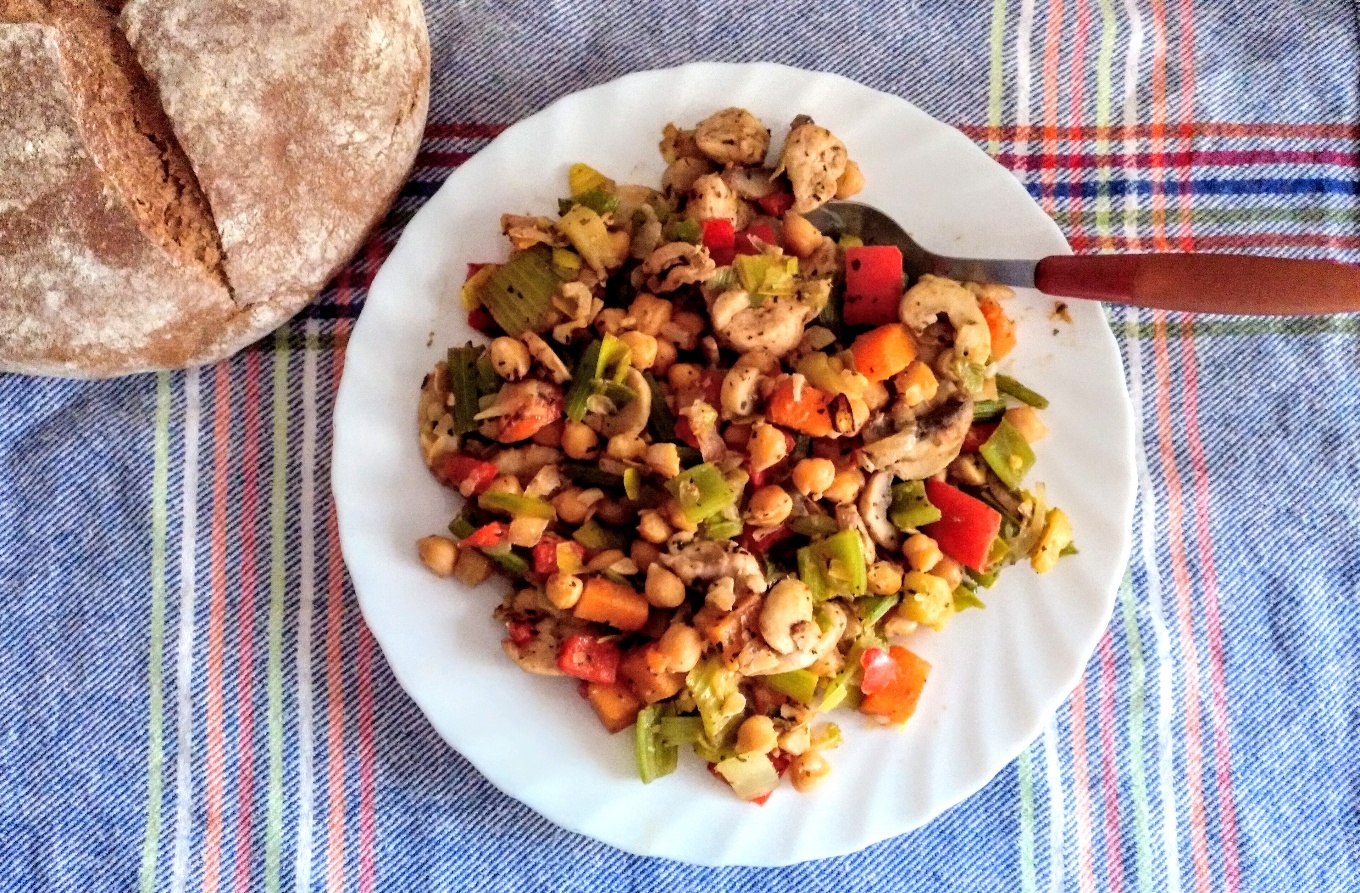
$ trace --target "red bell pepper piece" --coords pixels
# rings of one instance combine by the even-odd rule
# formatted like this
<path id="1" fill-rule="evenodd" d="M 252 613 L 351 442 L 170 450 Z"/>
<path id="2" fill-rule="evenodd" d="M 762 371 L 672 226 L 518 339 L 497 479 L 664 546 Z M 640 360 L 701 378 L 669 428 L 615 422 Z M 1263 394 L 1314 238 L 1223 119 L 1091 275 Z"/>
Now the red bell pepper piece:
<path id="1" fill-rule="evenodd" d="M 523 646 L 529 643 L 535 636 L 534 629 L 531 623 L 523 621 L 516 621 L 512 620 L 507 623 L 507 629 L 509 637 L 515 644 Z"/>
<path id="2" fill-rule="evenodd" d="M 753 243 L 752 238 L 757 239 L 766 244 L 777 245 L 778 239 L 773 226 L 767 223 L 755 223 L 735 236 L 735 255 L 755 255 L 761 252 Z"/>
<path id="3" fill-rule="evenodd" d="M 459 546 L 482 548 L 489 548 L 505 544 L 509 539 L 508 526 L 504 522 L 493 521 L 475 530 L 460 541 Z"/>
<path id="4" fill-rule="evenodd" d="M 716 265 L 721 266 L 731 265 L 734 255 L 736 233 L 732 222 L 724 218 L 718 218 L 702 221 L 702 241 Z"/>
<path id="5" fill-rule="evenodd" d="M 863 694 L 868 695 L 886 688 L 897 678 L 897 665 L 886 649 L 878 647 L 874 647 L 865 650 L 860 658 L 863 670 L 860 688 Z"/>
<path id="6" fill-rule="evenodd" d="M 929 663 L 905 647 L 892 645 L 887 654 L 894 666 L 893 677 L 889 683 L 871 693 L 866 693 L 860 707 L 862 714 L 881 717 L 892 724 L 905 723 L 913 714 L 925 685 L 931 668 Z"/>
<path id="7" fill-rule="evenodd" d="M 898 321 L 899 304 L 903 294 L 903 256 L 897 246 L 860 246 L 845 248 L 845 291 L 843 318 L 847 324 L 859 326 L 875 326 Z"/>
<path id="8" fill-rule="evenodd" d="M 781 190 L 770 193 L 756 201 L 765 213 L 773 217 L 780 217 L 791 208 L 794 202 L 794 196 L 789 192 Z"/>
<path id="9" fill-rule="evenodd" d="M 550 532 L 544 534 L 539 543 L 532 548 L 532 556 L 534 572 L 546 578 L 559 571 L 558 558 L 558 546 L 564 543 L 577 555 L 578 560 L 584 563 L 586 548 L 578 542 L 566 540 Z"/>
<path id="10" fill-rule="evenodd" d="M 611 641 L 602 641 L 593 636 L 577 634 L 568 637 L 561 645 L 557 661 L 559 669 L 568 675 L 593 683 L 608 685 L 615 683 L 621 654 L 619 648 Z"/>
<path id="11" fill-rule="evenodd" d="M 977 453 L 982 445 L 988 440 L 998 427 L 999 423 L 974 423 L 967 432 L 961 446 L 961 453 Z"/>
<path id="12" fill-rule="evenodd" d="M 696 450 L 699 449 L 699 441 L 687 416 L 681 416 L 676 419 L 674 429 L 677 438 Z"/>
<path id="13" fill-rule="evenodd" d="M 447 454 L 440 458 L 436 466 L 435 473 L 439 480 L 449 486 L 456 487 L 465 498 L 479 495 L 487 489 L 498 473 L 496 466 L 492 463 L 461 454 Z"/>
<path id="14" fill-rule="evenodd" d="M 717 369 L 709 369 L 704 372 L 701 379 L 705 402 L 715 408 L 721 406 L 721 391 L 724 378 L 724 374 Z"/>
<path id="15" fill-rule="evenodd" d="M 488 311 L 481 306 L 468 313 L 468 321 L 471 328 L 489 337 L 495 337 L 501 335 L 503 331 Z"/>
<path id="16" fill-rule="evenodd" d="M 781 523 L 773 528 L 744 531 L 738 538 L 737 542 L 740 547 L 753 554 L 759 556 L 764 554 L 775 545 L 792 536 L 793 532 L 786 523 Z"/>
<path id="17" fill-rule="evenodd" d="M 925 484 L 927 499 L 943 513 L 941 519 L 922 528 L 922 532 L 934 539 L 943 553 L 975 571 L 983 572 L 991 546 L 1000 531 L 1002 517 L 998 512 L 979 500 L 946 483 L 929 479 Z"/>

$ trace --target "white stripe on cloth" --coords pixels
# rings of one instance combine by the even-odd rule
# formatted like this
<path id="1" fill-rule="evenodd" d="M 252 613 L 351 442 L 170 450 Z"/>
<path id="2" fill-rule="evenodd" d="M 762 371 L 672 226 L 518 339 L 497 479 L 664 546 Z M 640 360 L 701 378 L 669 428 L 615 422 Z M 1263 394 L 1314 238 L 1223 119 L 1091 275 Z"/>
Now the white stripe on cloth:
<path id="1" fill-rule="evenodd" d="M 315 586 L 315 476 L 317 429 L 316 389 L 317 385 L 317 350 L 313 349 L 317 330 L 317 320 L 308 320 L 305 328 L 306 346 L 303 352 L 302 391 L 302 420 L 303 428 L 299 496 L 300 559 L 297 647 L 295 662 L 298 691 L 298 811 L 295 868 L 295 890 L 310 890 L 314 811 L 314 731 L 311 648 Z"/>
<path id="2" fill-rule="evenodd" d="M 1156 495 L 1153 488 L 1145 446 L 1144 411 L 1145 390 L 1143 384 L 1141 339 L 1135 334 L 1127 339 L 1129 360 L 1128 374 L 1134 421 L 1136 466 L 1141 494 L 1139 518 L 1139 553 L 1147 575 L 1148 612 L 1156 648 L 1158 706 L 1156 751 L 1163 854 L 1166 870 L 1164 888 L 1168 893 L 1178 893 L 1180 885 L 1177 838 L 1177 811 L 1175 802 L 1171 723 L 1174 711 L 1172 675 L 1174 671 L 1169 636 L 1163 614 L 1160 573 L 1157 562 L 1156 523 Z M 1126 329 L 1138 322 L 1137 310 L 1127 307 L 1122 310 Z"/>
<path id="3" fill-rule="evenodd" d="M 200 370 L 192 367 L 183 374 L 185 400 L 183 469 L 181 490 L 182 516 L 180 547 L 180 569 L 176 666 L 176 815 L 170 876 L 171 893 L 181 893 L 185 888 L 188 873 L 189 845 L 192 829 L 193 782 L 191 768 L 193 748 L 192 703 L 196 589 L 196 545 L 200 415 Z"/>
<path id="4" fill-rule="evenodd" d="M 1122 123 L 1132 132 L 1138 121 L 1139 68 L 1144 36 L 1143 21 L 1138 9 L 1137 0 L 1123 0 L 1129 23 L 1129 34 L 1123 74 L 1124 82 L 1122 94 Z M 1124 233 L 1127 238 L 1134 240 L 1138 239 L 1138 197 L 1135 190 L 1127 190 L 1123 198 L 1125 207 L 1124 224 Z M 1131 182 L 1137 178 L 1135 157 L 1138 147 L 1136 139 L 1131 136 L 1124 140 L 1125 167 L 1127 179 Z M 1130 250 L 1137 250 L 1138 246 L 1135 240 Z"/>
<path id="5" fill-rule="evenodd" d="M 1030 111 L 1031 85 L 1031 39 L 1035 10 L 1035 0 L 1022 0 L 1017 26 L 1016 45 L 1016 82 L 1017 96 L 1016 125 L 1027 125 L 1031 124 Z M 1027 152 L 1027 148 L 1017 144 L 1016 150 Z"/>

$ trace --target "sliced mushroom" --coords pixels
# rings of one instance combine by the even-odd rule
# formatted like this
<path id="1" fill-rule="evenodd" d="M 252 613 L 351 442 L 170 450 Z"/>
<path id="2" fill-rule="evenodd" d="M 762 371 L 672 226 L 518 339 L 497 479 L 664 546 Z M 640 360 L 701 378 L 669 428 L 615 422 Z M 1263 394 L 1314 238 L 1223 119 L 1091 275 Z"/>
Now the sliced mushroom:
<path id="1" fill-rule="evenodd" d="M 766 584 L 762 567 L 754 555 L 729 541 L 698 540 L 683 547 L 675 552 L 661 555 L 658 561 L 675 573 L 688 585 L 697 580 L 715 580 L 729 576 L 736 582 L 738 592 L 765 592 Z"/>
<path id="2" fill-rule="evenodd" d="M 947 397 L 931 411 L 910 421 L 902 430 L 867 445 L 861 451 L 861 465 L 869 472 L 885 470 L 904 480 L 920 480 L 931 476 L 946 468 L 959 453 L 964 439 L 972 422 L 973 402 L 966 394 L 954 394 Z"/>
<path id="3" fill-rule="evenodd" d="M 778 188 L 776 181 L 769 169 L 761 168 L 735 167 L 723 172 L 721 176 L 734 193 L 744 199 L 753 201 L 772 195 Z"/>
<path id="4" fill-rule="evenodd" d="M 645 430 L 651 414 L 651 392 L 647 381 L 637 369 L 630 366 L 623 384 L 634 392 L 634 397 L 622 407 L 610 413 L 588 413 L 584 422 L 602 436 L 608 438 L 619 436 L 638 436 Z"/>
<path id="5" fill-rule="evenodd" d="M 899 550 L 902 540 L 901 533 L 891 521 L 888 514 L 892 500 L 892 486 L 895 478 L 890 471 L 877 471 L 870 475 L 860 496 L 859 503 L 860 514 L 871 538 L 880 546 L 890 551 Z"/>
<path id="6" fill-rule="evenodd" d="M 715 271 L 716 266 L 705 248 L 685 242 L 672 242 L 661 246 L 652 252 L 640 267 L 640 271 L 647 276 L 647 285 L 650 291 L 658 294 L 673 291 L 683 285 L 703 281 Z"/>
<path id="7" fill-rule="evenodd" d="M 845 609 L 836 601 L 828 601 L 819 606 L 826 626 L 824 630 L 815 620 L 797 638 L 794 649 L 786 654 L 780 654 L 761 639 L 753 638 L 744 645 L 736 658 L 737 668 L 745 676 L 764 676 L 806 668 L 836 648 L 849 622 Z"/>
<path id="8" fill-rule="evenodd" d="M 521 334 L 520 339 L 525 345 L 532 357 L 547 370 L 554 382 L 560 384 L 567 382 L 571 379 L 571 374 L 561 359 L 551 347 L 538 335 L 530 330 Z"/>

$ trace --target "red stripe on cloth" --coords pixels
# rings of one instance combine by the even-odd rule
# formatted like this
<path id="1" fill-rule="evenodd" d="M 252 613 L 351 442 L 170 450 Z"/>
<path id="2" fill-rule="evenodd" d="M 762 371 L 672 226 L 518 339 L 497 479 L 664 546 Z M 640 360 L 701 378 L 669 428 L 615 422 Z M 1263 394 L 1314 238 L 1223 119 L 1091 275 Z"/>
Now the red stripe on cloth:
<path id="1" fill-rule="evenodd" d="M 1184 147 L 1184 156 L 1193 157 L 1194 136 L 1193 131 L 1195 83 L 1195 34 L 1193 0 L 1179 0 L 1181 85 L 1179 119 L 1177 127 L 1178 138 Z M 1177 164 L 1179 182 L 1182 188 L 1178 191 L 1179 225 L 1179 246 L 1181 251 L 1192 252 L 1194 245 L 1191 224 L 1190 161 Z"/>
<path id="2" fill-rule="evenodd" d="M 476 122 L 430 122 L 426 124 L 425 138 L 445 138 L 490 139 L 496 137 L 510 125 L 502 123 Z"/>
<path id="3" fill-rule="evenodd" d="M 375 836 L 374 750 L 373 719 L 374 713 L 372 672 L 374 640 L 366 625 L 359 621 L 356 667 L 358 703 L 359 777 L 360 804 L 359 813 L 359 893 L 371 893 L 375 888 Z"/>
<path id="4" fill-rule="evenodd" d="M 214 375 L 212 513 L 210 528 L 210 612 L 206 663 L 207 681 L 205 716 L 206 745 L 205 788 L 205 818 L 202 891 L 214 893 L 218 890 L 223 826 L 224 770 L 225 757 L 223 687 L 224 635 L 227 584 L 226 575 L 226 555 L 228 492 L 228 468 L 230 460 L 231 382 L 229 361 L 217 363 Z"/>
<path id="5" fill-rule="evenodd" d="M 1121 893 L 1123 880 L 1119 801 L 1120 795 L 1115 711 L 1116 707 L 1117 672 L 1111 633 L 1107 630 L 1102 637 L 1099 648 L 1100 666 L 1100 683 L 1098 709 L 1098 722 L 1102 756 L 1101 776 L 1104 798 L 1106 861 L 1109 893 Z"/>
<path id="6" fill-rule="evenodd" d="M 1051 217 L 1055 207 L 1056 164 L 1059 94 L 1058 90 L 1060 54 L 1063 43 L 1062 38 L 1063 0 L 1049 0 L 1044 41 L 1043 64 L 1043 122 L 1038 160 L 1038 169 L 1041 188 L 1040 205 Z"/>
<path id="7" fill-rule="evenodd" d="M 1089 0 L 1076 0 L 1075 29 L 1072 46 L 1070 117 L 1073 122 L 1082 120 L 1084 110 L 1085 56 L 1090 24 Z M 1072 231 L 1074 251 L 1079 253 L 1086 250 L 1087 242 L 1084 234 L 1077 228 Z M 1082 199 L 1079 193 L 1074 193 L 1069 200 L 1069 211 L 1079 219 Z M 1070 163 L 1059 155 L 1056 162 L 1068 170 L 1069 182 L 1073 177 L 1074 171 Z"/>
<path id="8" fill-rule="evenodd" d="M 466 152 L 433 150 L 426 150 L 418 153 L 415 162 L 415 167 L 437 168 L 441 169 L 457 167 L 466 162 L 474 153 Z"/>
<path id="9" fill-rule="evenodd" d="M 1168 45 L 1164 0 L 1151 0 L 1153 47 L 1151 82 L 1151 121 L 1149 136 L 1151 158 L 1148 165 L 1151 185 L 1151 213 L 1153 246 L 1156 251 L 1167 251 L 1171 247 L 1166 235 L 1165 197 L 1162 179 L 1166 165 L 1164 136 L 1167 117 L 1167 82 L 1166 61 Z"/>
<path id="10" fill-rule="evenodd" d="M 1077 860 L 1079 889 L 1084 893 L 1096 893 L 1092 839 L 1092 820 L 1088 756 L 1086 748 L 1086 691 L 1088 672 L 1080 681 L 1073 692 L 1070 703 L 1071 745 L 1074 789 Z"/>
<path id="11" fill-rule="evenodd" d="M 1340 123 L 1299 123 L 1281 122 L 1259 123 L 1209 122 L 1189 122 L 1189 133 L 1198 138 L 1328 139 L 1347 140 L 1360 140 L 1360 124 Z M 1008 141 L 1021 141 L 1027 129 L 1025 125 L 1004 125 L 997 127 L 972 124 L 960 124 L 956 127 L 970 138 L 985 139 L 994 134 L 1000 139 Z M 1162 126 L 1149 123 L 1141 123 L 1134 125 L 1117 125 L 1109 129 L 1109 138 L 1118 140 L 1149 139 L 1156 132 L 1163 132 Z M 1058 128 L 1057 139 L 1064 141 L 1089 141 L 1099 138 L 1101 129 L 1094 125 L 1072 125 Z"/>
<path id="12" fill-rule="evenodd" d="M 1189 167 L 1229 167 L 1255 165 L 1322 165 L 1351 168 L 1360 167 L 1360 157 L 1352 153 L 1322 150 L 1208 150 L 1202 151 L 1190 149 L 1163 153 L 1162 160 L 1173 165 Z M 1149 152 L 1127 153 L 1111 152 L 1077 152 L 1059 153 L 1054 157 L 1059 165 L 1073 172 L 1115 166 L 1141 168 L 1150 166 L 1154 160 Z M 1013 168 L 1018 162 L 1018 154 L 1004 151 L 993 157 L 1001 164 Z M 1071 176 L 1074 181 L 1081 177 Z"/>
<path id="13" fill-rule="evenodd" d="M 1193 316 L 1186 316 L 1182 338 L 1183 372 L 1189 453 L 1191 461 L 1195 532 L 1204 587 L 1204 612 L 1209 651 L 1211 721 L 1213 731 L 1225 881 L 1228 893 L 1235 893 L 1241 882 L 1232 776 L 1231 745 L 1227 711 L 1227 692 L 1218 584 L 1213 553 L 1213 539 L 1209 524 L 1211 505 L 1209 490 L 1207 464 L 1199 431 L 1196 357 L 1193 333 Z"/>

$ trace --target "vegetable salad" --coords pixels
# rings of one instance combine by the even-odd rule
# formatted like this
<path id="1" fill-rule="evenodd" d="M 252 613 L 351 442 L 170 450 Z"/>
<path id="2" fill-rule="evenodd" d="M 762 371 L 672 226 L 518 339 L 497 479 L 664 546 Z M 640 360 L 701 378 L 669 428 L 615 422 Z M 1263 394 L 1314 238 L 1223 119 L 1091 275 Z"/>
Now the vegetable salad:
<path id="1" fill-rule="evenodd" d="M 490 343 L 454 347 L 423 381 L 418 434 L 424 458 L 439 481 L 467 499 L 447 533 L 421 539 L 418 552 L 432 572 L 476 585 L 498 572 L 516 584 L 493 613 L 505 625 L 504 652 L 528 673 L 570 677 L 609 733 L 631 728 L 640 778 L 646 783 L 674 771 L 681 748 L 690 748 L 742 799 L 761 803 L 786 776 L 798 791 L 811 790 L 829 771 L 825 755 L 841 741 L 833 712 L 855 712 L 889 726 L 911 718 L 932 668 L 904 643 L 944 629 L 957 612 L 978 607 L 1004 567 L 1024 561 L 1041 574 L 1073 549 L 1070 523 L 1026 477 L 1044 429 L 1045 398 L 995 368 L 1017 341 L 1004 305 L 1010 289 L 928 276 L 907 283 L 899 249 L 825 237 L 803 215 L 863 187 L 864 177 L 839 138 L 800 115 L 770 167 L 770 131 L 751 112 L 729 107 L 685 130 L 668 124 L 659 147 L 667 166 L 658 187 L 619 184 L 584 164 L 573 165 L 556 216 L 502 216 L 511 251 L 505 262 L 472 265 L 461 295 L 471 323 Z"/>

